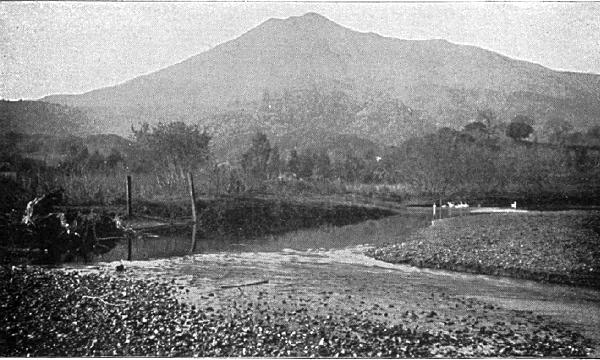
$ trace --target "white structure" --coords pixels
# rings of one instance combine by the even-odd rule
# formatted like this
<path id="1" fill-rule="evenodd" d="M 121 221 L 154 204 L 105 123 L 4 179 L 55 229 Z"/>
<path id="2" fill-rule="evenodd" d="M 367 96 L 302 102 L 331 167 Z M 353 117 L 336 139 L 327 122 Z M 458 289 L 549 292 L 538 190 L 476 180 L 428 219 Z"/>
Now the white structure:
<path id="1" fill-rule="evenodd" d="M 516 209 L 517 207 L 517 203 L 515 200 L 511 205 L 510 204 L 511 208 Z"/>

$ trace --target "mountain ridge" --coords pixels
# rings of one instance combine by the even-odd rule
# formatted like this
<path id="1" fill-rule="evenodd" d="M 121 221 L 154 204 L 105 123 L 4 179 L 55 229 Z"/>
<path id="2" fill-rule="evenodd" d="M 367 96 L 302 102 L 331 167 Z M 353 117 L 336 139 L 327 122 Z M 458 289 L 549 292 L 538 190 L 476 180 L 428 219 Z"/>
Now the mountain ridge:
<path id="1" fill-rule="evenodd" d="M 123 83 L 77 95 L 51 95 L 41 100 L 84 108 L 97 123 L 104 121 L 107 132 L 124 131 L 136 121 L 180 121 L 208 124 L 211 115 L 242 109 L 258 118 L 252 125 L 260 127 L 262 119 L 266 118 L 259 108 L 267 96 L 283 99 L 289 91 L 317 89 L 326 94 L 342 92 L 353 105 L 354 112 L 344 110 L 345 121 L 320 116 L 319 120 L 334 133 L 348 133 L 388 145 L 394 145 L 411 135 L 432 127 L 449 126 L 457 128 L 475 119 L 478 110 L 491 108 L 501 120 L 507 121 L 519 113 L 531 116 L 541 123 L 552 117 L 563 117 L 579 127 L 594 125 L 600 118 L 600 75 L 552 70 L 541 65 L 515 59 L 473 45 L 458 45 L 442 39 L 422 40 L 406 40 L 383 36 L 370 32 L 358 32 L 338 24 L 315 12 L 283 19 L 270 19 L 238 37 L 163 69 L 131 79 Z M 359 116 L 368 99 L 377 98 L 396 100 L 408 107 L 420 112 L 419 118 L 403 111 L 385 118 Z M 285 137 L 292 129 L 281 119 L 280 123 L 271 120 L 269 129 L 276 135 Z M 308 117 L 294 126 L 312 128 L 316 123 L 315 118 Z M 393 133 L 382 137 L 378 123 L 387 124 Z M 230 120 L 226 127 L 247 126 L 243 121 Z"/>

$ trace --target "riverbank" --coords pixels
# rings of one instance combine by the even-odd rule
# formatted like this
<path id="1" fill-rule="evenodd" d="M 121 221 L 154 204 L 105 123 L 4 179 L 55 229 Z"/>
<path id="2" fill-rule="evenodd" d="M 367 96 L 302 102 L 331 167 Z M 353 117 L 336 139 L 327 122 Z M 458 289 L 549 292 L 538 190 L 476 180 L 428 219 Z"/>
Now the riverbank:
<path id="1" fill-rule="evenodd" d="M 80 206 L 76 207 L 63 204 L 62 191 L 48 197 L 52 203 L 33 211 L 34 218 L 27 226 L 22 223 L 22 216 L 15 211 L 5 216 L 0 215 L 0 263 L 15 264 L 20 263 L 58 263 L 80 259 L 87 261 L 102 256 L 106 259 L 112 259 L 108 253 L 128 259 L 127 249 L 123 252 L 123 247 L 127 247 L 126 235 L 122 227 L 134 229 L 128 234 L 135 237 L 132 256 L 137 259 L 183 255 L 189 253 L 192 247 L 199 251 L 207 250 L 201 246 L 211 242 L 222 251 L 231 244 L 244 243 L 251 239 L 258 239 L 303 229 L 323 227 L 336 227 L 384 218 L 398 214 L 401 210 L 362 203 L 348 203 L 338 199 L 317 199 L 231 196 L 197 200 L 197 227 L 191 228 L 190 204 L 176 201 L 167 203 L 147 202 L 136 202 L 132 216 L 123 216 L 123 208 Z M 65 221 L 61 222 L 59 217 L 47 216 L 49 213 L 63 213 Z M 200 246 L 191 246 L 192 235 Z M 116 218 L 123 226 L 118 228 Z M 119 253 L 114 252 L 115 248 L 120 248 Z"/>
<path id="2" fill-rule="evenodd" d="M 600 288 L 600 211 L 558 211 L 554 212 L 502 213 L 450 218 L 435 221 L 434 225 L 418 231 L 406 241 L 370 250 L 367 254 L 377 259 L 393 263 L 409 264 L 415 266 L 483 274 L 507 276 L 549 282 Z"/>
<path id="3" fill-rule="evenodd" d="M 222 251 L 146 261 L 100 263 L 95 265 L 65 264 L 61 268 L 31 267 L 0 267 L 0 322 L 6 325 L 0 329 L 0 355 L 9 356 L 248 356 L 262 356 L 461 357 L 536 356 L 569 357 L 599 356 L 600 291 L 590 289 L 419 268 L 386 263 L 363 255 L 370 248 L 351 244 L 382 244 L 396 240 L 408 241 L 428 220 L 417 216 L 402 224 L 402 214 L 347 226 L 300 230 L 276 236 L 268 242 L 278 244 L 280 250 L 249 246 L 232 251 Z M 284 247 L 311 241 L 312 249 L 292 250 Z"/>
<path id="4" fill-rule="evenodd" d="M 550 356 L 555 357 L 581 357 L 594 354 L 595 343 L 573 326 L 529 310 L 513 310 L 515 301 L 505 307 L 459 292 L 486 289 L 485 294 L 494 295 L 499 284 L 481 282 L 480 286 L 454 278 L 436 277 L 421 273 L 405 273 L 352 264 L 359 258 L 369 260 L 358 252 L 291 252 L 278 253 L 214 254 L 152 261 L 126 262 L 124 272 L 115 272 L 115 263 L 76 269 L 8 268 L 0 269 L 0 279 L 4 285 L 0 290 L 2 330 L 0 354 L 4 356 L 241 356 L 414 357 Z M 537 298 L 544 292 L 536 289 Z M 504 297 L 512 293 L 503 289 Z"/>

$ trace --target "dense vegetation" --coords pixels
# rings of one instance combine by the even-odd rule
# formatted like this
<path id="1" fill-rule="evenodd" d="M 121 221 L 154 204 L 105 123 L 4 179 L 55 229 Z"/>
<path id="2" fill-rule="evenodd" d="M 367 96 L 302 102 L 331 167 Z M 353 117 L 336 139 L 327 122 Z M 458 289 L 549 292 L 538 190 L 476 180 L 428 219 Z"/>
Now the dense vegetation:
<path id="1" fill-rule="evenodd" d="M 359 207 L 343 205 L 305 204 L 283 201 L 278 201 L 236 197 L 236 198 L 214 200 L 202 204 L 200 219 L 202 231 L 209 233 L 232 234 L 242 237 L 247 236 L 257 236 L 325 225 L 342 226 L 372 219 L 377 219 L 395 214 L 391 211 L 374 208 Z"/>
<path id="2" fill-rule="evenodd" d="M 0 162 L 20 173 L 18 186 L 31 194 L 39 194 L 58 186 L 65 188 L 67 197 L 74 204 L 114 204 L 123 200 L 123 179 L 126 173 L 133 173 L 136 196 L 149 200 L 183 198 L 187 191 L 185 172 L 194 172 L 199 192 L 207 195 L 236 194 L 252 192 L 283 194 L 315 193 L 328 194 L 360 190 L 371 194 L 405 199 L 414 198 L 445 199 L 449 198 L 482 199 L 503 196 L 543 200 L 550 198 L 567 200 L 571 197 L 594 197 L 600 184 L 600 131 L 597 126 L 584 131 L 576 131 L 567 121 L 556 118 L 538 125 L 532 117 L 519 115 L 509 123 L 501 122 L 493 111 L 479 111 L 478 120 L 468 124 L 461 130 L 443 128 L 425 135 L 414 136 L 395 147 L 331 147 L 329 143 L 306 148 L 282 147 L 260 131 L 248 136 L 250 144 L 237 158 L 224 161 L 213 154 L 213 135 L 197 126 L 176 122 L 152 126 L 145 124 L 134 130 L 130 141 L 111 135 L 90 136 L 86 138 L 30 135 L 7 133 L 1 137 Z M 319 102 L 313 98 L 304 112 L 273 100 L 266 96 L 260 107 L 267 107 L 273 116 L 286 118 L 293 123 L 296 117 L 313 116 L 320 111 L 331 110 L 331 116 L 342 119 L 345 113 L 337 110 L 340 100 Z"/>

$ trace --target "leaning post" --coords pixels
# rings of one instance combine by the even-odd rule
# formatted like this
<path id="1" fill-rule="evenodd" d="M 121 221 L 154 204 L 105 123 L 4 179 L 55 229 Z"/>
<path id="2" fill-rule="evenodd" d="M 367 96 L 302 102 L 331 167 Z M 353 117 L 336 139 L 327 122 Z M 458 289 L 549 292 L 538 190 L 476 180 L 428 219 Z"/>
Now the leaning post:
<path id="1" fill-rule="evenodd" d="M 127 175 L 126 180 L 126 194 L 127 200 L 126 198 L 127 210 L 127 216 L 130 217 L 132 216 L 132 201 L 131 186 L 132 180 L 131 175 Z"/>
<path id="2" fill-rule="evenodd" d="M 196 244 L 197 215 L 195 193 L 193 180 L 193 176 L 191 172 L 188 172 L 188 184 L 190 197 L 191 201 L 192 217 L 193 224 L 192 241 L 190 251 L 192 254 L 195 250 Z"/>
<path id="3" fill-rule="evenodd" d="M 127 213 L 128 218 L 129 220 L 132 216 L 132 197 L 131 184 L 132 182 L 131 175 L 127 175 L 126 180 L 126 193 Z M 132 236 L 127 235 L 128 247 L 128 255 L 127 260 L 130 261 L 132 260 Z"/>

